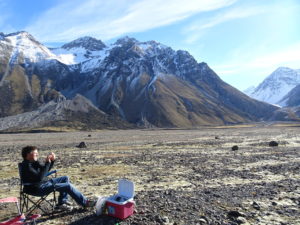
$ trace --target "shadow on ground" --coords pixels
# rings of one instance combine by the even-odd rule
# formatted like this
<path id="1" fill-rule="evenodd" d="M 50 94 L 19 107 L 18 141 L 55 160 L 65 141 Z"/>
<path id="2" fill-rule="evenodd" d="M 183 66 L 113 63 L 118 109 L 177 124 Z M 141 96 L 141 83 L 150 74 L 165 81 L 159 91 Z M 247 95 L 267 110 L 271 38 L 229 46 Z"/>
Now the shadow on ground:
<path id="1" fill-rule="evenodd" d="M 54 221 L 56 220 L 60 222 L 60 223 L 63 222 L 63 224 L 76 225 L 83 225 L 87 224 L 91 225 L 95 224 L 102 225 L 100 224 L 107 225 L 114 225 L 120 222 L 120 220 L 106 215 L 97 216 L 94 212 L 92 212 L 82 209 L 76 209 L 71 211 L 55 211 L 55 212 L 48 215 L 45 215 L 43 219 L 39 220 L 39 223 L 44 223 L 48 221 Z M 72 218 L 72 222 L 71 223 L 70 218 Z"/>

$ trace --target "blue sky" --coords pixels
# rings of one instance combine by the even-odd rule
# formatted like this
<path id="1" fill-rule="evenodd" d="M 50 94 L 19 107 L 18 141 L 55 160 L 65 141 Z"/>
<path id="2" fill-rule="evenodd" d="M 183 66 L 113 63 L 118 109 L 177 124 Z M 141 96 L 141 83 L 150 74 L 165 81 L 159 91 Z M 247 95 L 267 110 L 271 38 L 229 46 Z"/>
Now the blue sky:
<path id="1" fill-rule="evenodd" d="M 123 36 L 127 35 L 142 41 L 154 40 L 171 47 L 176 50 L 180 49 L 189 51 L 198 62 L 206 62 L 222 79 L 240 90 L 259 83 L 267 76 L 280 66 L 284 66 L 300 70 L 300 0 L 165 0 L 32 0 L 0 0 L 0 32 L 9 33 L 22 30 L 28 31 L 39 41 L 49 46 L 59 45 L 83 36 L 90 36 L 100 39 L 106 43 L 110 43 Z"/>

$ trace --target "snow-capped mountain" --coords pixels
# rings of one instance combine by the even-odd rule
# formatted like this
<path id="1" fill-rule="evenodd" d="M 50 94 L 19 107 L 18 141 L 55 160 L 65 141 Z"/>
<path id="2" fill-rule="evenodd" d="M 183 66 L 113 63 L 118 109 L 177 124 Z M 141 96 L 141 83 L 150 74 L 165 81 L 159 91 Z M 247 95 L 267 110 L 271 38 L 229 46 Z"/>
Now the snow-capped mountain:
<path id="1" fill-rule="evenodd" d="M 262 82 L 255 90 L 250 93 L 248 91 L 248 95 L 258 100 L 270 103 L 271 104 L 278 104 L 283 106 L 283 102 L 282 100 L 288 93 L 290 91 L 294 88 L 299 84 L 300 84 L 300 70 L 296 70 L 285 67 L 281 67 L 277 69 Z"/>
<path id="2" fill-rule="evenodd" d="M 279 103 L 281 106 L 286 107 L 291 107 L 300 106 L 300 84 L 298 85 L 290 91 L 289 90 L 288 94 L 283 97 Z"/>
<path id="3" fill-rule="evenodd" d="M 100 40 L 90 37 L 84 37 L 75 40 L 69 43 L 65 44 L 60 48 L 55 48 L 50 50 L 57 55 L 62 62 L 68 65 L 72 65 L 81 63 L 93 59 L 99 59 L 103 58 L 103 55 L 105 55 L 105 48 L 107 48 L 105 44 Z"/>
<path id="4" fill-rule="evenodd" d="M 64 96 L 71 99 L 79 93 L 87 98 L 99 109 L 108 114 L 120 117 L 124 120 L 134 124 L 140 124 L 145 126 L 174 127 L 189 127 L 207 124 L 220 124 L 244 122 L 248 122 L 268 117 L 277 107 L 254 100 L 222 81 L 212 69 L 205 63 L 199 63 L 186 51 L 176 51 L 167 46 L 154 41 L 140 42 L 133 38 L 126 37 L 118 40 L 113 44 L 107 46 L 100 41 L 89 37 L 81 38 L 64 45 L 60 48 L 50 50 L 36 41 L 27 33 L 21 32 L 16 34 L 2 35 L 0 43 L 4 53 L 0 58 L 0 77 L 1 81 L 0 90 L 0 116 L 6 116 L 31 111 L 54 99 L 59 99 Z M 16 43 L 8 40 L 14 38 L 21 35 L 28 43 L 27 48 L 22 49 L 25 58 L 30 58 L 26 64 L 19 55 L 15 65 L 9 63 L 13 57 L 12 50 L 21 47 Z M 43 52 L 46 54 L 34 54 L 39 57 L 28 57 L 28 51 Z"/>
<path id="5" fill-rule="evenodd" d="M 0 52 L 1 56 L 9 55 L 9 64 L 13 65 L 14 64 L 19 64 L 26 63 L 24 64 L 34 63 L 38 62 L 42 60 L 58 59 L 56 55 L 52 53 L 49 49 L 41 44 L 33 38 L 33 36 L 26 32 L 22 31 L 22 32 L 13 33 L 6 35 L 2 34 L 0 40 Z"/>

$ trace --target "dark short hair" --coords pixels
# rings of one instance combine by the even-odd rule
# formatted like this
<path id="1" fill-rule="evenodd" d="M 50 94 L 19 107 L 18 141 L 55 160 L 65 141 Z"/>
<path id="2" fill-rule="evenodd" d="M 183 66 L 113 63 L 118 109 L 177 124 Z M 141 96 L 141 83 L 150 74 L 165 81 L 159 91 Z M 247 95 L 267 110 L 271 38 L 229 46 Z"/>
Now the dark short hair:
<path id="1" fill-rule="evenodd" d="M 23 148 L 22 149 L 22 155 L 23 159 L 26 159 L 27 155 L 28 154 L 35 150 L 37 150 L 37 147 L 35 146 L 27 146 Z"/>

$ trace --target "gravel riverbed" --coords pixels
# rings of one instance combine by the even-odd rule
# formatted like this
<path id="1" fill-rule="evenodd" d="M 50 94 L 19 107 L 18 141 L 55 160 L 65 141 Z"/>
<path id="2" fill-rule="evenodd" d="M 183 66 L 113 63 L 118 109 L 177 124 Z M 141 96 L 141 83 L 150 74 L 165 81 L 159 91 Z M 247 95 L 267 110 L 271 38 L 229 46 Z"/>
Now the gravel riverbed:
<path id="1" fill-rule="evenodd" d="M 0 197 L 18 196 L 19 188 L 19 182 L 17 168 L 17 162 L 21 161 L 20 149 L 27 145 L 38 145 L 41 159 L 50 151 L 55 152 L 58 157 L 55 165 L 58 170 L 58 175 L 68 175 L 75 186 L 87 196 L 95 199 L 99 196 L 109 196 L 117 192 L 117 181 L 121 178 L 127 178 L 135 183 L 135 194 L 136 209 L 134 215 L 122 221 L 105 215 L 96 216 L 94 210 L 84 210 L 80 208 L 73 202 L 75 209 L 71 212 L 56 212 L 52 215 L 43 215 L 37 224 L 70 224 L 74 225 L 89 224 L 101 224 L 105 225 L 122 224 L 134 224 L 138 225 L 147 224 L 184 225 L 199 224 L 254 224 L 269 225 L 300 224 L 300 136 L 298 127 L 269 127 L 206 128 L 195 130 L 110 130 L 91 132 L 0 134 L 0 149 L 2 156 L 0 164 L 0 182 L 1 186 Z M 0 218 L 4 219 L 11 215 L 16 210 L 11 205 L 2 205 L 0 209 Z M 86 142 L 87 148 L 79 148 L 75 147 L 82 141 Z M 269 147 L 270 140 L 278 142 L 278 147 Z M 238 145 L 238 150 L 231 150 L 234 145 Z"/>

